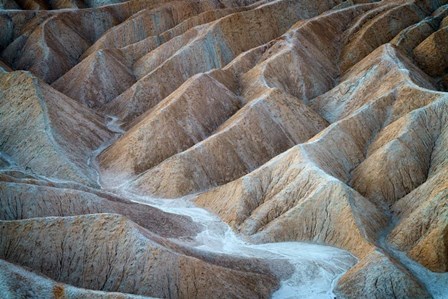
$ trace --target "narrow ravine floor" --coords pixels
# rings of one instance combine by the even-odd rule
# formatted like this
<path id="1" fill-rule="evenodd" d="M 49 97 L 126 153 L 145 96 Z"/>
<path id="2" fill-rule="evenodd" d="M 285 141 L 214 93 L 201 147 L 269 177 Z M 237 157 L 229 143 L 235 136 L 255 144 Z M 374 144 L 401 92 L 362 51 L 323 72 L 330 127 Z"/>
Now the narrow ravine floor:
<path id="1" fill-rule="evenodd" d="M 403 252 L 395 248 L 387 242 L 387 237 L 397 224 L 395 220 L 390 220 L 388 227 L 383 231 L 378 239 L 378 246 L 384 250 L 388 255 L 392 257 L 404 267 L 407 269 L 423 284 L 434 299 L 447 299 L 448 295 L 446 287 L 448 284 L 448 273 L 439 273 L 433 272 L 411 259 Z"/>
<path id="2" fill-rule="evenodd" d="M 165 199 L 136 195 L 125 190 L 126 181 L 112 189 L 105 189 L 137 203 L 149 205 L 169 213 L 188 216 L 195 222 L 203 227 L 203 231 L 196 236 L 192 242 L 183 241 L 186 245 L 205 251 L 230 255 L 246 258 L 255 258 L 269 260 L 286 260 L 295 268 L 294 273 L 287 278 L 282 280 L 279 289 L 273 293 L 273 298 L 335 298 L 333 291 L 339 278 L 357 262 L 356 258 L 347 251 L 334 247 L 301 242 L 289 242 L 258 244 L 252 244 L 246 241 L 216 216 L 202 208 L 195 206 L 193 202 L 194 196 L 185 197 L 176 199 Z M 109 116 L 105 120 L 108 129 L 117 135 L 93 152 L 88 162 L 95 170 L 98 175 L 97 183 L 101 186 L 101 173 L 98 168 L 97 156 L 122 135 L 123 131 L 120 127 L 118 118 Z"/>
<path id="3" fill-rule="evenodd" d="M 160 199 L 141 196 L 123 192 L 119 194 L 138 203 L 147 204 L 173 214 L 183 215 L 191 217 L 193 221 L 203 226 L 204 230 L 196 236 L 195 240 L 190 245 L 198 249 L 241 257 L 271 260 L 286 260 L 295 267 L 294 274 L 281 282 L 280 288 L 273 294 L 273 298 L 335 298 L 333 291 L 337 281 L 343 274 L 357 262 L 356 258 L 347 251 L 333 247 L 301 242 L 289 242 L 258 244 L 251 244 L 245 241 L 216 216 L 205 210 L 196 206 L 191 202 L 191 198 L 168 199 Z"/>

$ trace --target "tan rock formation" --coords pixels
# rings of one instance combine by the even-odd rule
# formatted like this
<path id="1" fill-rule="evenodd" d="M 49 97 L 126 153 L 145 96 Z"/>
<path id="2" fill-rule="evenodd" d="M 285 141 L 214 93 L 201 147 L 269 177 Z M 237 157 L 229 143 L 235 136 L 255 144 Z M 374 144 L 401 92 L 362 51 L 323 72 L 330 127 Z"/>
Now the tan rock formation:
<path id="1" fill-rule="evenodd" d="M 223 258 L 219 264 L 214 264 L 212 260 L 208 262 L 176 252 L 160 243 L 156 237 L 121 216 L 110 214 L 92 214 L 92 215 L 72 217 L 53 217 L 45 219 L 35 219 L 16 221 L 0 221 L 1 238 L 0 257 L 14 263 L 37 270 L 53 279 L 85 288 L 107 291 L 130 293 L 158 297 L 172 297 L 177 298 L 200 297 L 219 298 L 223 296 L 237 296 L 242 298 L 267 297 L 271 290 L 276 287 L 276 282 L 265 266 L 264 272 L 249 272 L 244 263 Z"/>
<path id="2" fill-rule="evenodd" d="M 168 214 L 150 206 L 134 203 L 118 197 L 103 197 L 84 191 L 72 189 L 67 189 L 62 186 L 56 187 L 41 185 L 35 185 L 30 182 L 23 183 L 15 182 L 0 182 L 0 199 L 1 205 L 5 208 L 0 211 L 0 219 L 5 220 L 19 220 L 39 217 L 72 216 L 101 213 L 110 213 L 121 214 L 143 227 L 163 237 L 171 238 L 176 237 L 192 237 L 202 229 L 185 216 Z"/>
<path id="3" fill-rule="evenodd" d="M 135 78 L 129 64 L 119 50 L 101 50 L 89 56 L 52 84 L 53 87 L 68 96 L 91 108 L 100 108 L 128 88 L 135 82 Z"/>
<path id="4" fill-rule="evenodd" d="M 399 222 L 389 236 L 390 242 L 401 250 L 406 251 L 409 256 L 433 271 L 442 272 L 447 272 L 448 262 L 447 229 L 447 161 L 447 133 L 446 114 L 447 100 L 445 99 L 415 112 L 414 118 L 419 120 L 420 125 L 427 126 L 430 121 L 432 131 L 428 131 L 429 137 L 422 136 L 422 142 L 432 142 L 432 150 L 430 154 L 424 151 L 418 156 L 414 153 L 415 157 L 426 158 L 424 168 L 425 182 L 394 204 L 393 211 L 397 214 Z M 409 231 L 408 227 L 415 228 Z"/>
<path id="5" fill-rule="evenodd" d="M 432 76 L 439 76 L 444 75 L 448 66 L 448 28 L 444 27 L 435 32 L 414 49 L 414 56 L 419 66 L 427 73 Z"/>
<path id="6" fill-rule="evenodd" d="M 72 180 L 92 185 L 96 184 L 96 175 L 93 169 L 89 168 L 87 161 L 93 151 L 111 136 L 111 132 L 102 124 L 102 119 L 66 96 L 53 89 L 29 73 L 25 72 L 12 72 L 0 74 L 1 110 L 0 124 L 1 135 L 0 150 L 15 159 L 17 163 L 33 172 L 45 176 L 67 180 Z"/>
<path id="7" fill-rule="evenodd" d="M 147 296 L 174 298 L 444 298 L 448 297 L 448 93 L 448 0 L 315 0 L 184 0 L 49 0 L 6 0 L 0 7 L 0 296 L 48 298 L 130 298 Z"/>
<path id="8" fill-rule="evenodd" d="M 225 4 L 212 1 L 206 1 L 202 0 L 197 2 L 189 1 L 161 1 L 160 6 L 153 8 L 151 7 L 140 11 L 133 15 L 128 19 L 107 32 L 91 47 L 85 53 L 85 55 L 90 55 L 96 50 L 108 48 L 121 48 L 143 40 L 149 37 L 158 36 L 179 24 L 203 12 L 210 11 L 225 7 Z"/>
<path id="9" fill-rule="evenodd" d="M 2 53 L 2 58 L 15 69 L 29 70 L 48 83 L 53 82 L 77 64 L 82 54 L 111 27 L 124 20 L 141 9 L 154 7 L 156 3 L 152 0 L 129 1 L 121 4 L 102 7 L 96 9 L 59 11 L 20 12 L 12 11 L 7 11 L 0 13 L 4 17 L 10 20 L 9 28 L 13 40 Z"/>
<path id="10" fill-rule="evenodd" d="M 380 252 L 373 251 L 342 277 L 336 290 L 336 294 L 342 298 L 358 298 L 360 297 L 369 298 L 432 298 L 419 283 L 410 275 L 404 271 L 390 259 Z"/>
<path id="11" fill-rule="evenodd" d="M 117 182 L 122 181 L 130 175 L 138 174 L 156 165 L 172 155 L 193 145 L 197 142 L 206 138 L 220 125 L 240 107 L 240 101 L 235 94 L 210 76 L 201 74 L 192 78 L 163 102 L 150 111 L 149 115 L 144 118 L 111 147 L 101 154 L 100 160 L 104 173 L 103 180 L 109 177 Z"/>
<path id="12" fill-rule="evenodd" d="M 327 59 L 331 55 L 336 55 L 337 48 L 329 48 L 318 57 L 323 60 L 312 69 L 300 63 L 312 53 L 299 50 L 298 40 L 309 41 L 309 48 L 314 49 L 326 42 L 338 43 L 334 39 L 338 31 L 343 31 L 352 20 L 352 16 L 362 12 L 363 8 L 353 9 L 351 14 L 341 14 L 336 12 L 323 19 L 318 19 L 294 26 L 286 36 L 273 45 L 266 52 L 259 64 L 241 74 L 240 92 L 246 105 L 232 117 L 225 122 L 214 134 L 194 147 L 174 156 L 140 176 L 132 188 L 162 196 L 174 197 L 205 190 L 211 187 L 231 181 L 253 170 L 265 162 L 294 145 L 307 140 L 327 125 L 326 121 L 305 105 L 307 99 L 329 89 L 337 72 L 334 65 Z M 305 71 L 308 77 L 315 77 L 317 81 L 299 86 L 301 90 L 297 91 L 294 79 L 299 80 Z M 334 30 L 335 34 L 314 39 L 316 33 L 324 28 L 328 30 Z M 329 66 L 330 71 L 323 74 L 319 71 L 322 65 Z M 282 69 L 276 69 L 277 65 L 287 65 L 286 72 Z M 337 27 L 335 24 L 342 21 L 348 22 Z M 165 182 L 168 177 L 170 178 L 169 187 Z M 212 170 L 208 165 L 216 165 Z"/>
<path id="13" fill-rule="evenodd" d="M 48 298 L 80 298 L 78 299 L 85 298 L 100 299 L 104 298 L 113 299 L 129 299 L 148 298 L 150 297 L 127 294 L 96 291 L 78 288 L 68 285 L 56 282 L 44 276 L 38 275 L 33 272 L 2 260 L 0 260 L 0 286 L 2 291 L 2 295 L 6 298 L 10 298 L 19 297 L 23 298 L 28 297 L 43 299 Z"/>
<path id="14" fill-rule="evenodd" d="M 140 80 L 124 93 L 113 100 L 108 106 L 108 110 L 112 114 L 119 115 L 125 122 L 129 122 L 149 109 L 153 107 L 172 92 L 193 75 L 226 65 L 240 53 L 267 42 L 279 36 L 298 20 L 302 18 L 309 18 L 331 8 L 334 2 L 330 1 L 309 2 L 305 1 L 290 1 L 284 0 L 263 5 L 252 10 L 233 14 L 206 25 L 197 28 L 169 41 L 140 59 L 134 66 L 134 72 Z"/>

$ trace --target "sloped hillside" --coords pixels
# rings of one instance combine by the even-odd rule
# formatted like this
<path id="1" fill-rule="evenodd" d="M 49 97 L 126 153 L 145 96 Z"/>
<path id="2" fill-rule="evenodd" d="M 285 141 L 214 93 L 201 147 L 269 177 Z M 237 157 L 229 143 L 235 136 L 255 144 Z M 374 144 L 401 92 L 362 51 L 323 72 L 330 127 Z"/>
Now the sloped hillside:
<path id="1" fill-rule="evenodd" d="M 6 0 L 0 4 L 0 298 L 408 298 L 448 298 L 448 0 L 182 0 L 51 0 Z"/>

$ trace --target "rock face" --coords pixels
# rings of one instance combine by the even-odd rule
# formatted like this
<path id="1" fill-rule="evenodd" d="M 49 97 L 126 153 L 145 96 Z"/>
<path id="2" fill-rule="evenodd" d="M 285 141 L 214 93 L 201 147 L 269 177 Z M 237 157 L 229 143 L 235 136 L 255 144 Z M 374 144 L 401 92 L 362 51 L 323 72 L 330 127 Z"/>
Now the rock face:
<path id="1" fill-rule="evenodd" d="M 14 159 L 20 166 L 40 175 L 67 180 L 71 180 L 91 185 L 96 184 L 95 172 L 89 168 L 87 161 L 93 150 L 112 137 L 111 133 L 104 125 L 101 117 L 64 95 L 58 92 L 28 72 L 19 71 L 0 74 L 0 92 L 2 96 L 0 104 L 1 118 L 0 122 L 1 142 L 0 150 Z"/>
<path id="2" fill-rule="evenodd" d="M 336 294 L 343 298 L 357 298 L 361 297 L 368 298 L 432 298 L 414 278 L 407 273 L 403 271 L 392 261 L 383 254 L 377 251 L 373 251 L 342 277 L 336 290 Z"/>
<path id="3" fill-rule="evenodd" d="M 24 298 L 28 297 L 35 298 L 86 298 L 86 297 L 95 299 L 104 298 L 116 299 L 123 298 L 150 298 L 141 296 L 128 294 L 96 291 L 88 290 L 74 287 L 69 285 L 58 283 L 46 277 L 38 275 L 35 273 L 0 259 L 0 286 L 2 291 L 2 295 L 6 298 L 16 298 L 14 297 Z"/>
<path id="4" fill-rule="evenodd" d="M 137 0 L 123 1 L 87 0 L 7 0 L 0 5 L 0 297 L 61 298 L 271 298 L 448 298 L 448 32 L 448 1 L 438 0 L 348 0 L 223 0 L 171 1 Z M 298 242 L 312 242 L 318 252 L 303 254 Z"/>
<path id="5" fill-rule="evenodd" d="M 187 218 L 179 215 L 174 217 L 172 214 L 166 213 L 146 205 L 137 204 L 118 197 L 112 197 L 107 194 L 95 194 L 80 190 L 75 189 L 67 191 L 62 188 L 51 186 L 46 186 L 44 182 L 28 181 L 21 179 L 12 180 L 16 182 L 7 182 L 4 176 L 5 181 L 0 182 L 0 190 L 2 206 L 5 207 L 1 212 L 0 219 L 5 220 L 17 220 L 44 217 L 69 216 L 102 213 L 110 213 L 121 214 L 139 225 L 156 233 L 163 237 L 193 237 L 202 229 Z M 146 215 L 151 215 L 150 219 Z"/>
<path id="6" fill-rule="evenodd" d="M 56 89 L 85 105 L 91 108 L 99 108 L 127 89 L 135 82 L 135 78 L 129 64 L 119 51 L 109 50 L 100 50 L 87 58 L 53 83 L 52 86 Z M 101 89 L 97 90 L 97 86 L 101 86 Z"/>
<path id="7" fill-rule="evenodd" d="M 195 258 L 174 252 L 151 238 L 151 233 L 147 233 L 121 216 L 110 214 L 93 214 L 84 216 L 25 220 L 13 222 L 1 221 L 1 244 L 3 244 L 0 254 L 2 258 L 27 267 L 32 267 L 56 280 L 91 289 L 147 295 L 159 297 L 180 297 L 185 298 L 193 296 L 201 297 L 218 296 L 241 296 L 247 298 L 258 296 L 266 297 L 275 284 L 275 280 L 266 274 L 258 273 L 247 273 L 202 261 Z M 220 287 L 223 280 L 232 285 L 232 290 Z M 46 235 L 44 243 L 41 233 Z M 235 264 L 235 269 L 242 266 Z M 150 284 L 143 283 L 151 280 Z"/>

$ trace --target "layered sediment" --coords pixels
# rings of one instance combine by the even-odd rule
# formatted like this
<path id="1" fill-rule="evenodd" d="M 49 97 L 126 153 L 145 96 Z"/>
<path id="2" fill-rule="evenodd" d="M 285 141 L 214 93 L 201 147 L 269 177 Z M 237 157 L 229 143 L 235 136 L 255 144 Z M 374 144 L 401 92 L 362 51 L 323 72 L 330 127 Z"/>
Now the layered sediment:
<path id="1" fill-rule="evenodd" d="M 0 293 L 11 297 L 98 298 L 266 298 L 273 297 L 366 298 L 447 298 L 448 290 L 448 1 L 412 0 L 389 1 L 295 0 L 82 1 L 9 0 L 0 4 L 0 272 Z"/>

